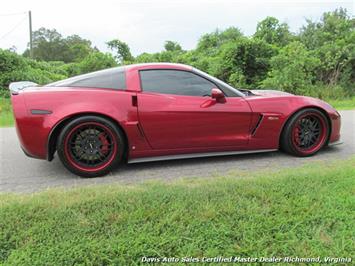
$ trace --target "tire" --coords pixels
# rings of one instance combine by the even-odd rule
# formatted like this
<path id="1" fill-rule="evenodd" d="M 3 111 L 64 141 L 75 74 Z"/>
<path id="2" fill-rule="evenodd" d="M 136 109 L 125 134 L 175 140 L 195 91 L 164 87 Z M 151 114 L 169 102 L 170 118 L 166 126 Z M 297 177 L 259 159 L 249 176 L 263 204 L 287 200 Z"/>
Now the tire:
<path id="1" fill-rule="evenodd" d="M 303 157 L 311 156 L 315 154 L 322 148 L 325 146 L 328 140 L 330 131 L 329 128 L 329 123 L 327 118 L 322 112 L 317 109 L 311 108 L 301 110 L 293 115 L 286 124 L 282 133 L 281 140 L 280 138 L 281 149 L 288 153 L 296 156 Z"/>
<path id="2" fill-rule="evenodd" d="M 96 116 L 82 116 L 70 121 L 62 130 L 59 135 L 57 143 L 57 149 L 58 155 L 62 163 L 70 172 L 83 177 L 96 177 L 105 175 L 118 165 L 122 160 L 125 150 L 125 145 L 122 131 L 110 121 L 104 118 Z"/>

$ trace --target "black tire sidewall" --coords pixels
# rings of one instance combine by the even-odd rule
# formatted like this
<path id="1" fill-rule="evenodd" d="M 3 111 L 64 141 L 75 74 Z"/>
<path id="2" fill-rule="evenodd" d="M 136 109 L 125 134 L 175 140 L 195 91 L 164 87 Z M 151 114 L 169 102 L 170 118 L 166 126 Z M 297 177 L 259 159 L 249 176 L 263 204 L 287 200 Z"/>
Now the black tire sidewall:
<path id="1" fill-rule="evenodd" d="M 311 156 L 315 154 L 321 149 L 325 146 L 328 141 L 330 132 L 330 127 L 329 122 L 325 114 L 319 110 L 314 108 L 306 108 L 308 109 L 303 109 L 294 114 L 287 122 L 281 136 L 281 149 L 290 154 L 295 155 L 300 157 L 304 157 Z M 297 150 L 294 146 L 293 142 L 292 141 L 292 130 L 299 117 L 305 114 L 308 113 L 315 113 L 321 116 L 325 122 L 325 126 L 326 134 L 324 142 L 320 147 L 319 149 L 311 153 L 307 154 L 302 153 Z"/>
<path id="2" fill-rule="evenodd" d="M 122 160 L 125 151 L 124 148 L 124 140 L 123 135 L 120 129 L 113 123 L 107 119 L 97 116 L 82 116 L 72 120 L 66 124 L 60 133 L 58 138 L 57 145 L 57 152 L 60 159 L 64 166 L 71 172 L 76 175 L 83 177 L 95 177 L 102 176 L 108 173 L 118 165 Z M 65 154 L 64 147 L 65 143 L 65 139 L 67 135 L 74 127 L 87 122 L 94 122 L 102 124 L 110 129 L 114 135 L 116 139 L 117 143 L 117 153 L 114 159 L 109 165 L 102 169 L 98 171 L 88 172 L 77 168 L 73 165 L 69 161 Z"/>

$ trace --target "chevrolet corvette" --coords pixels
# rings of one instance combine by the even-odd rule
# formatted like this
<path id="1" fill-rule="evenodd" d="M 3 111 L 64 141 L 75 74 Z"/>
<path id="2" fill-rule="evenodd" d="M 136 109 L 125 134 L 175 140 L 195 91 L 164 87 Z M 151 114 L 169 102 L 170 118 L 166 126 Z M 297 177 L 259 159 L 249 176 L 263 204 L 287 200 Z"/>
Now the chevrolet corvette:
<path id="1" fill-rule="evenodd" d="M 234 88 L 220 80 L 190 66 L 180 64 L 156 63 L 124 66 L 103 70 L 66 79 L 42 86 L 27 81 L 11 83 L 9 87 L 16 124 L 16 129 L 23 151 L 28 156 L 51 161 L 56 153 L 66 168 L 76 175 L 87 177 L 93 177 L 105 175 L 121 163 L 132 163 L 162 160 L 275 151 L 279 149 L 296 156 L 312 156 L 325 146 L 336 144 L 340 141 L 340 115 L 334 108 L 322 100 L 273 90 L 243 90 Z"/>

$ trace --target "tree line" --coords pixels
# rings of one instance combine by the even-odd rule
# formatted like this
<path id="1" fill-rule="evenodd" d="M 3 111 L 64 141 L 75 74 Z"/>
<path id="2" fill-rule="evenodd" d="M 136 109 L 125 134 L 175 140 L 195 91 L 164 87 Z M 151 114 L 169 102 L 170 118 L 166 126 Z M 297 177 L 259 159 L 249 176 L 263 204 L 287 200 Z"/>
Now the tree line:
<path id="1" fill-rule="evenodd" d="M 166 40 L 163 51 L 156 53 L 143 53 L 137 56 L 133 56 L 127 43 L 117 39 L 106 42 L 112 53 L 103 53 L 93 46 L 91 42 L 76 35 L 64 37 L 54 29 L 41 28 L 33 33 L 33 59 L 29 59 L 29 49 L 20 55 L 8 50 L 0 50 L 0 88 L 5 88 L 10 82 L 18 80 L 29 80 L 44 84 L 52 81 L 118 65 L 149 62 L 171 62 L 191 65 L 221 79 L 233 86 L 239 88 L 265 88 L 278 89 L 297 94 L 304 94 L 322 98 L 338 98 L 351 97 L 355 95 L 355 20 L 350 17 L 345 9 L 339 9 L 324 13 L 319 21 L 306 20 L 304 24 L 297 33 L 291 32 L 288 25 L 273 17 L 268 17 L 258 23 L 255 33 L 251 36 L 245 36 L 238 28 L 233 27 L 204 34 L 199 40 L 195 49 L 189 50 L 184 50 L 179 43 Z"/>

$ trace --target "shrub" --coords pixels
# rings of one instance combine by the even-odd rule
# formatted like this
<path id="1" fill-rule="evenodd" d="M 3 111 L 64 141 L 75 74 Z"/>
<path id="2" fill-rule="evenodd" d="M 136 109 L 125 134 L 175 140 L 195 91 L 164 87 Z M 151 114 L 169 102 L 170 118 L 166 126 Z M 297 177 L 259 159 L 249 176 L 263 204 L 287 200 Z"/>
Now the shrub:
<path id="1" fill-rule="evenodd" d="M 9 51 L 0 49 L 0 90 L 5 90 L 11 82 L 27 80 L 35 82 L 39 84 L 44 84 L 49 83 L 56 80 L 62 79 L 67 77 L 66 73 L 58 68 L 46 62 L 41 62 L 34 60 L 28 59 Z M 8 94 L 5 92 L 1 92 L 1 95 Z"/>
<path id="2" fill-rule="evenodd" d="M 318 84 L 320 85 L 314 86 L 310 86 L 309 88 L 305 89 L 304 94 L 307 95 L 325 100 L 334 99 L 343 99 L 352 97 L 353 95 L 350 94 L 349 91 L 338 85 L 333 86 L 329 86 Z"/>
<path id="3" fill-rule="evenodd" d="M 270 67 L 270 60 L 276 52 L 275 48 L 271 45 L 262 40 L 244 38 L 240 38 L 238 41 L 224 45 L 221 52 L 220 69 L 220 73 L 216 76 L 228 82 L 233 86 L 238 87 L 246 87 L 253 88 L 257 87 L 260 82 L 265 79 Z"/>
<path id="4" fill-rule="evenodd" d="M 263 88 L 275 88 L 290 92 L 303 94 L 312 86 L 315 81 L 315 76 L 314 72 L 316 67 L 318 66 L 320 62 L 318 58 L 312 56 L 311 52 L 307 51 L 305 47 L 302 43 L 296 41 L 291 43 L 280 50 L 278 54 L 271 59 L 271 70 L 268 74 L 268 77 L 261 83 Z"/>
<path id="5" fill-rule="evenodd" d="M 112 67 L 117 66 L 117 64 L 115 60 L 112 55 L 108 53 L 95 52 L 90 54 L 83 60 L 83 61 L 79 63 L 78 68 L 79 66 L 80 73 L 86 73 L 94 71 Z"/>

